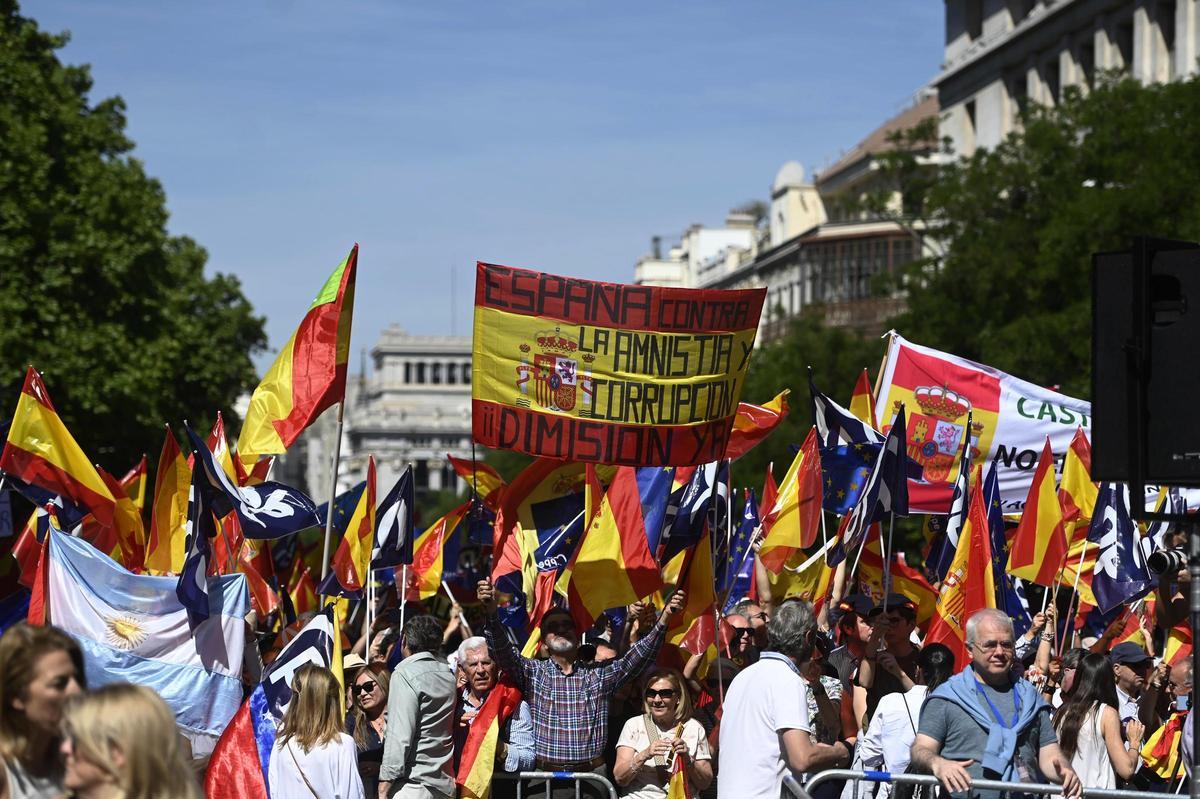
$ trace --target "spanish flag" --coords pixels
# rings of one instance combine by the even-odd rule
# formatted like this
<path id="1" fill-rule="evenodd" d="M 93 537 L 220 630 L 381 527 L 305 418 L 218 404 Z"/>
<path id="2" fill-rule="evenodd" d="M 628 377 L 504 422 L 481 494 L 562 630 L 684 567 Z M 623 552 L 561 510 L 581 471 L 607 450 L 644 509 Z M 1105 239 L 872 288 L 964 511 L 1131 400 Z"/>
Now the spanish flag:
<path id="1" fill-rule="evenodd" d="M 851 414 L 875 430 L 879 429 L 875 416 L 875 400 L 867 369 L 864 368 L 856 384 L 848 409 Z"/>
<path id="2" fill-rule="evenodd" d="M 125 493 L 133 502 L 139 513 L 144 507 L 147 484 L 147 456 L 144 454 L 138 464 L 134 467 L 119 481 Z"/>
<path id="3" fill-rule="evenodd" d="M 522 697 L 520 690 L 505 679 L 501 679 L 493 688 L 481 708 L 472 720 L 461 754 L 456 779 L 459 786 L 461 799 L 489 799 L 501 727 L 518 707 Z"/>
<path id="4" fill-rule="evenodd" d="M 1059 496 L 1068 540 L 1072 546 L 1080 539 L 1086 538 L 1099 491 L 1098 487 L 1090 478 L 1091 456 L 1091 446 L 1081 427 L 1077 429 L 1065 456 L 1059 490 Z"/>
<path id="5" fill-rule="evenodd" d="M 860 561 L 859 582 L 870 590 L 862 591 L 880 601 L 885 593 L 897 593 L 909 598 L 917 607 L 917 625 L 922 628 L 933 618 L 938 598 L 938 592 L 918 570 L 907 565 L 903 558 L 903 553 L 893 555 L 890 570 L 890 589 L 885 592 L 881 538 L 881 524 L 877 523 L 871 526 Z"/>
<path id="6" fill-rule="evenodd" d="M 346 528 L 346 532 L 335 553 L 328 576 L 321 585 L 321 594 L 336 595 L 358 598 L 370 577 L 369 570 L 371 555 L 374 544 L 376 505 L 376 472 L 373 456 L 369 456 L 365 488 Z"/>
<path id="7" fill-rule="evenodd" d="M 158 576 L 177 574 L 182 570 L 185 554 L 188 501 L 191 481 L 191 470 L 181 452 L 174 435 L 168 425 L 156 472 L 156 482 L 153 497 L 151 527 L 146 549 L 145 568 L 148 573 Z"/>
<path id="8" fill-rule="evenodd" d="M 662 586 L 661 571 L 650 550 L 636 471 L 633 467 L 619 467 L 606 491 L 602 491 L 595 467 L 588 463 L 586 473 L 589 495 L 601 498 L 592 515 L 582 542 L 558 582 L 566 589 L 571 612 L 581 626 L 589 626 L 606 609 L 625 606 L 652 594 Z"/>
<path id="9" fill-rule="evenodd" d="M 1180 760 L 1183 724 L 1188 722 L 1188 711 L 1174 711 L 1164 725 L 1149 736 L 1141 750 L 1141 755 L 1147 767 L 1164 780 L 1172 781 L 1180 776 L 1183 770 Z"/>
<path id="10" fill-rule="evenodd" d="M 983 500 L 982 480 L 976 478 L 972 483 L 969 507 L 966 522 L 961 530 L 954 558 L 942 584 L 936 608 L 925 643 L 942 643 L 954 653 L 958 665 L 970 663 L 965 636 L 966 622 L 977 610 L 996 607 L 996 595 L 987 515 Z"/>
<path id="11" fill-rule="evenodd" d="M 440 590 L 443 572 L 443 553 L 445 544 L 456 531 L 459 524 L 470 508 L 470 499 L 441 517 L 415 539 L 413 562 L 408 568 L 408 581 L 405 598 L 409 600 L 424 600 L 434 595 Z M 401 568 L 396 568 L 396 575 L 401 575 Z"/>
<path id="12" fill-rule="evenodd" d="M 447 455 L 448 460 L 452 465 L 457 475 L 473 487 L 480 500 L 490 509 L 494 512 L 498 509 L 503 489 L 508 485 L 495 469 L 489 465 L 480 461 Z"/>
<path id="13" fill-rule="evenodd" d="M 40 374 L 31 365 L 27 372 L 23 388 L 9 429 L 6 443 L 0 458 L 0 469 L 28 483 L 58 494 L 90 511 L 101 525 L 115 530 L 116 497 L 76 442 L 56 412 Z"/>
<path id="14" fill-rule="evenodd" d="M 1186 619 L 1168 631 L 1163 654 L 1164 661 L 1173 666 L 1190 658 L 1192 654 L 1192 636 L 1189 619 Z"/>
<path id="15" fill-rule="evenodd" d="M 769 402 L 761 406 L 739 401 L 725 452 L 725 458 L 732 461 L 742 457 L 765 438 L 789 413 L 787 398 L 789 390 L 785 389 Z"/>
<path id="16" fill-rule="evenodd" d="M 1054 460 L 1049 441 L 1047 437 L 1009 553 L 1008 572 L 1017 577 L 1047 587 L 1054 586 L 1068 554 L 1068 546 L 1064 531 L 1063 511 L 1055 487 Z"/>
<path id="17" fill-rule="evenodd" d="M 796 550 L 810 547 L 816 541 L 820 531 L 822 507 L 822 472 L 817 446 L 816 427 L 810 430 L 780 486 L 778 495 L 770 509 L 762 519 L 764 534 L 763 544 L 758 554 L 761 561 L 769 571 L 778 574 L 786 561 Z"/>
<path id="18" fill-rule="evenodd" d="M 283 453 L 320 414 L 344 397 L 351 328 L 354 289 L 358 249 L 357 243 L 324 285 L 294 334 L 284 346 L 252 396 L 237 446 L 239 456 L 248 470 L 258 462 L 260 455 Z"/>
<path id="19" fill-rule="evenodd" d="M 693 793 L 687 779 L 686 768 L 682 755 L 677 754 L 673 757 L 667 794 L 667 799 L 693 799 Z M 682 725 L 678 725 L 675 734 L 677 738 L 681 733 Z"/>
<path id="20" fill-rule="evenodd" d="M 319 603 L 315 585 L 310 569 L 298 558 L 294 561 L 292 575 L 288 582 L 287 590 L 294 609 L 298 617 L 310 613 L 316 613 L 319 609 Z"/>
<path id="21" fill-rule="evenodd" d="M 144 565 L 145 553 L 145 541 L 144 524 L 139 510 L 132 499 L 127 495 L 120 481 L 101 467 L 97 467 L 96 470 L 114 498 L 113 513 L 113 529 L 116 534 L 119 548 L 120 561 L 125 568 L 136 573 L 141 571 Z"/>

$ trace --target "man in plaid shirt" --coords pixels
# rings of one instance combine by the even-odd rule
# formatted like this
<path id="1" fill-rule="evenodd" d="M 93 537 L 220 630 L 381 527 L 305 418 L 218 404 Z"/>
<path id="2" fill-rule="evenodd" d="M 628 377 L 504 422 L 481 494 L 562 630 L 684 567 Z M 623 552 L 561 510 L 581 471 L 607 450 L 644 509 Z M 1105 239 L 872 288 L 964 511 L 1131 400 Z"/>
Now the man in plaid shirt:
<path id="1" fill-rule="evenodd" d="M 675 591 L 651 629 L 623 656 L 597 664 L 577 662 L 579 637 L 573 618 L 563 609 L 553 608 L 544 615 L 541 625 L 542 639 L 551 656 L 546 661 L 523 658 L 509 640 L 495 612 L 494 589 L 489 580 L 478 582 L 477 596 L 487 612 L 484 632 L 494 658 L 522 691 L 530 706 L 534 728 L 534 745 L 536 764 L 539 770 L 604 772 L 604 749 L 607 739 L 610 698 L 620 686 L 639 675 L 656 657 L 665 637 L 668 618 L 684 607 L 684 591 Z"/>

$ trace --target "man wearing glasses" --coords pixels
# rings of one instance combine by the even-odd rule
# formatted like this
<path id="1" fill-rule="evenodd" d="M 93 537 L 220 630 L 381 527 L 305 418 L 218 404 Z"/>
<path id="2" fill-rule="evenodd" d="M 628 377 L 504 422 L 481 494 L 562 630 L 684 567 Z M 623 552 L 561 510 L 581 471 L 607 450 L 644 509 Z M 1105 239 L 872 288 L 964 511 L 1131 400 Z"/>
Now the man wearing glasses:
<path id="1" fill-rule="evenodd" d="M 960 795 L 970 792 L 972 779 L 995 779 L 1013 782 L 1034 783 L 1046 780 L 1062 785 L 1066 797 L 1079 797 L 1083 786 L 1059 748 L 1050 717 L 1050 709 L 1031 682 L 1012 676 L 1016 641 L 1010 617 L 997 609 L 978 610 L 966 623 L 965 636 L 971 665 L 938 687 L 925 702 L 912 751 L 912 764 L 935 775 L 949 792 Z M 982 799 L 999 799 L 998 791 L 972 791 Z"/>
<path id="2" fill-rule="evenodd" d="M 494 588 L 486 578 L 477 584 L 477 596 L 487 613 L 484 630 L 489 649 L 502 669 L 522 691 L 530 706 L 533 723 L 535 759 L 537 770 L 606 773 L 606 765 L 603 754 L 607 739 L 610 700 L 617 689 L 640 674 L 655 659 L 664 640 L 669 617 L 682 609 L 686 597 L 683 591 L 675 591 L 649 632 L 620 657 L 598 664 L 579 661 L 580 636 L 572 616 L 563 608 L 552 608 L 544 614 L 540 625 L 543 642 L 549 654 L 547 660 L 533 660 L 522 657 L 507 637 L 497 615 Z M 576 793 L 572 787 L 554 793 L 574 797 Z M 590 794 L 591 783 L 583 783 L 583 794 Z"/>

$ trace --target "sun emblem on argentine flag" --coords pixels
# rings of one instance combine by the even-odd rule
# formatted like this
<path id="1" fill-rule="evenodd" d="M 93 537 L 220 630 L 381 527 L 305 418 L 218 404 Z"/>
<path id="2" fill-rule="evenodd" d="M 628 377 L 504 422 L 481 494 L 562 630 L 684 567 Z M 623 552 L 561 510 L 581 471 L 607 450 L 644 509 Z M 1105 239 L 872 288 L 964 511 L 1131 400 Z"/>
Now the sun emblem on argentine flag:
<path id="1" fill-rule="evenodd" d="M 107 643 L 116 648 L 124 650 L 133 650 L 146 640 L 148 633 L 137 617 L 127 614 L 118 614 L 105 619 Z"/>

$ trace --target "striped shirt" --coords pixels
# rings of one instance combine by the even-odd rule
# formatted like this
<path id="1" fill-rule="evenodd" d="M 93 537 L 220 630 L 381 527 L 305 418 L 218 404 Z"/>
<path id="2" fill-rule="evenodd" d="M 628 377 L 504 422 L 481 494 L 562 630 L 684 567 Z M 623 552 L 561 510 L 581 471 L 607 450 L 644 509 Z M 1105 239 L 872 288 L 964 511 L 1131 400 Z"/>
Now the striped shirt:
<path id="1" fill-rule="evenodd" d="M 522 690 L 525 700 L 529 703 L 533 719 L 535 756 L 540 760 L 555 764 L 574 764 L 587 762 L 602 756 L 607 742 L 610 698 L 620 686 L 642 673 L 646 666 L 653 663 L 665 637 L 665 625 L 659 622 L 623 656 L 598 664 L 575 662 L 571 674 L 564 674 L 553 660 L 535 660 L 522 657 L 509 640 L 497 617 L 493 615 L 487 619 L 484 632 L 493 656 L 499 665 Z"/>

